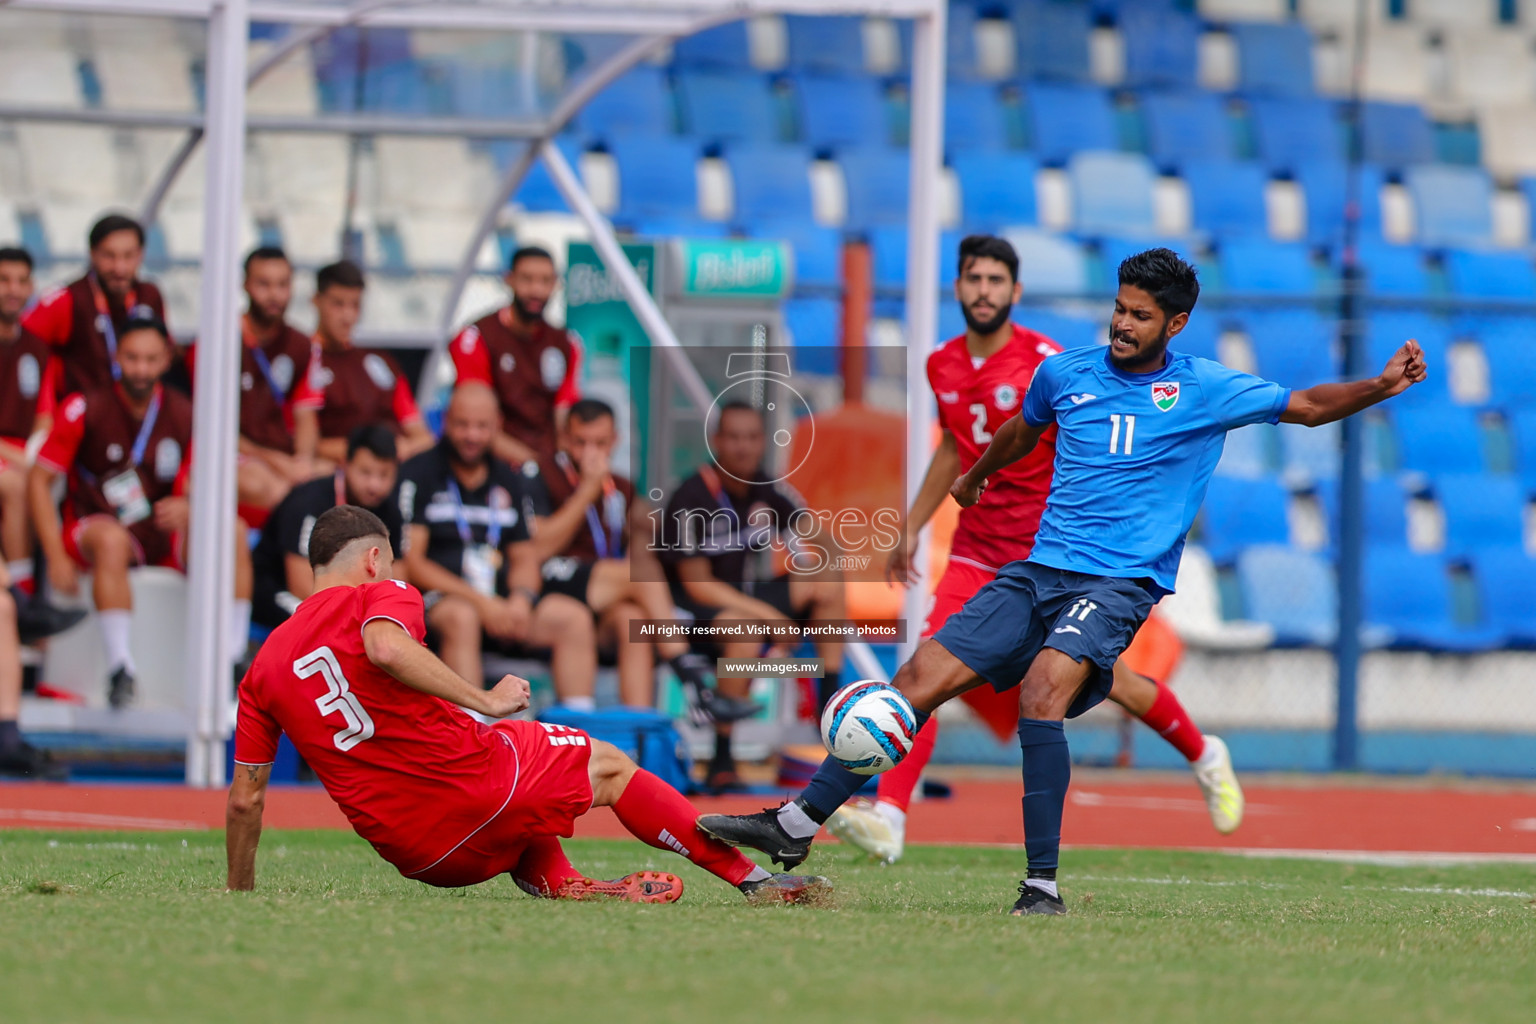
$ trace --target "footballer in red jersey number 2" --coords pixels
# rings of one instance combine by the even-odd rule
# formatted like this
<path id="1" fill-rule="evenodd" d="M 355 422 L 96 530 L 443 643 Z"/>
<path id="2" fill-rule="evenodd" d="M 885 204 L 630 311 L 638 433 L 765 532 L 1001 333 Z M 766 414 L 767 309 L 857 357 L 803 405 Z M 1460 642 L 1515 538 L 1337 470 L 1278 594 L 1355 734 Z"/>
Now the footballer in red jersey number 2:
<path id="1" fill-rule="evenodd" d="M 575 820 L 594 806 L 608 806 L 634 835 L 652 847 L 674 851 L 737 888 L 752 902 L 812 902 L 830 891 L 825 878 L 772 873 L 695 828 L 697 811 L 685 797 L 613 746 L 572 728 L 516 719 L 487 725 L 467 712 L 498 720 L 528 708 L 529 683 L 509 674 L 489 691 L 458 676 L 424 646 L 424 609 L 419 591 L 390 577 L 393 563 L 386 527 L 372 512 L 343 504 L 318 517 L 308 542 L 316 589 L 270 637 L 240 685 L 234 775 L 227 808 L 228 889 L 252 890 L 267 785 L 280 734 L 286 734 L 360 835 L 405 877 L 442 887 L 462 887 L 506 874 L 533 896 L 571 899 L 612 898 L 645 903 L 673 903 L 682 893 L 682 880 L 670 873 L 643 870 L 611 882 L 585 878 L 566 858 L 559 839 L 573 835 Z"/>

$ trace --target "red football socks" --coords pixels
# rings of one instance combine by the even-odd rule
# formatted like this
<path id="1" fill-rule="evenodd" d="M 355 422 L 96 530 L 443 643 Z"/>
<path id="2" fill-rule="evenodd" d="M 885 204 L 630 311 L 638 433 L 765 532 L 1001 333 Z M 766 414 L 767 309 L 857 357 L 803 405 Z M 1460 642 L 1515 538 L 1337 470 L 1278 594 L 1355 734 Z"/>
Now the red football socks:
<path id="1" fill-rule="evenodd" d="M 636 838 L 655 848 L 672 850 L 734 886 L 746 880 L 757 866 L 739 851 L 703 833 L 694 825 L 699 813 L 685 797 L 655 775 L 642 769 L 637 771 L 613 808 L 620 821 Z"/>
<path id="2" fill-rule="evenodd" d="M 518 885 L 526 891 L 548 897 L 559 891 L 567 882 L 583 877 L 567 858 L 558 838 L 545 836 L 530 839 L 522 856 L 511 873 Z"/>
<path id="3" fill-rule="evenodd" d="M 1142 716 L 1142 721 L 1156 731 L 1189 761 L 1195 761 L 1204 750 L 1205 740 L 1201 730 L 1197 727 L 1172 691 L 1166 685 L 1158 684 L 1156 698 L 1151 708 Z"/>
<path id="4" fill-rule="evenodd" d="M 892 804 L 904 812 L 908 809 L 912 795 L 920 781 L 923 770 L 932 758 L 938 729 L 937 717 L 931 717 L 919 729 L 909 753 L 897 765 L 881 775 L 878 784 L 878 798 L 880 802 Z"/>

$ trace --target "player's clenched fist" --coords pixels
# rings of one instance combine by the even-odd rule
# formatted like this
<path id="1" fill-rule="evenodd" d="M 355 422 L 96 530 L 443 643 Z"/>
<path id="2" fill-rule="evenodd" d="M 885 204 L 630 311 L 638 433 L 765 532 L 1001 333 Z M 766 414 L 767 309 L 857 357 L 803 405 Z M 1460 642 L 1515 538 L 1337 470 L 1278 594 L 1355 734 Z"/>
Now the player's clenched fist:
<path id="1" fill-rule="evenodd" d="M 510 674 L 504 676 L 487 695 L 487 714 L 492 717 L 501 718 L 517 713 L 527 708 L 530 702 L 530 683 L 525 679 Z"/>
<path id="2" fill-rule="evenodd" d="M 1391 395 L 1399 394 L 1410 386 L 1421 382 L 1427 377 L 1427 368 L 1423 351 L 1416 340 L 1409 339 L 1389 360 L 1381 375 L 1382 380 Z"/>
<path id="3" fill-rule="evenodd" d="M 950 494 L 962 508 L 969 508 L 978 502 L 986 486 L 985 480 L 974 483 L 969 480 L 969 475 L 965 474 L 956 479 L 950 490 Z"/>

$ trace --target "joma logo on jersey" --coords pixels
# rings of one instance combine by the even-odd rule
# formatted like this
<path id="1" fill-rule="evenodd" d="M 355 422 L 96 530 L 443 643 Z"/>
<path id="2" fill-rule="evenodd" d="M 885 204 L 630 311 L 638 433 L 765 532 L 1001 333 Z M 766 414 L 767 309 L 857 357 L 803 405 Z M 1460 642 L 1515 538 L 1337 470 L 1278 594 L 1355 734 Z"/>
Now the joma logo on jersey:
<path id="1" fill-rule="evenodd" d="M 1177 404 L 1180 393 L 1180 384 L 1176 382 L 1151 384 L 1151 395 L 1154 406 L 1160 411 L 1165 412 L 1170 410 Z"/>

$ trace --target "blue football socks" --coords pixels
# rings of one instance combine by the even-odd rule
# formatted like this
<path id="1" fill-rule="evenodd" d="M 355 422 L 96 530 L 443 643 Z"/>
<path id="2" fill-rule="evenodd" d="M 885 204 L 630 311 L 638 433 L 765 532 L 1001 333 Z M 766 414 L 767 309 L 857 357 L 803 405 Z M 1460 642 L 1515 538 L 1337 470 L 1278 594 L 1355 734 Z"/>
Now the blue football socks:
<path id="1" fill-rule="evenodd" d="M 1062 722 L 1021 718 L 1018 729 L 1023 756 L 1024 795 L 1022 802 L 1026 850 L 1028 858 L 1028 874 L 1031 879 L 1053 880 L 1058 864 L 1062 816 L 1071 772 L 1069 750 Z"/>

